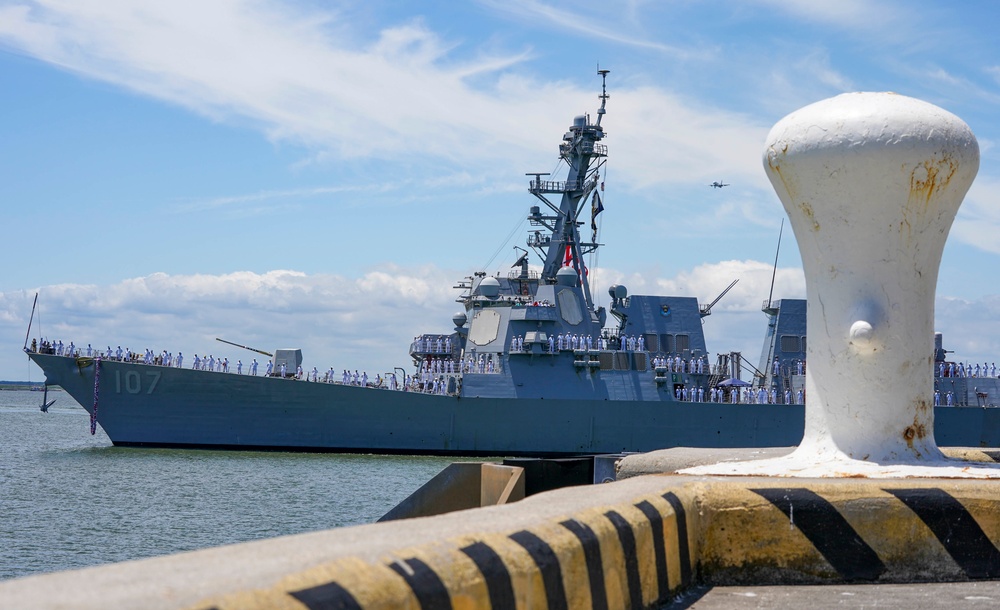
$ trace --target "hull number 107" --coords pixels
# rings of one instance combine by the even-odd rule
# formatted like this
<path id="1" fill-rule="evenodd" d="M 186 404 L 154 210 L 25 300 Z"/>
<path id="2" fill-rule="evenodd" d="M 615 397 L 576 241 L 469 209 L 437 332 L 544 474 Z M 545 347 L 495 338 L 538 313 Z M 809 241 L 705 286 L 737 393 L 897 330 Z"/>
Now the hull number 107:
<path id="1" fill-rule="evenodd" d="M 130 370 L 125 372 L 115 371 L 115 385 L 116 393 L 121 394 L 123 390 L 127 393 L 132 394 L 152 394 L 160 378 L 161 373 L 156 371 L 149 372 L 145 372 L 145 384 L 142 376 L 138 371 Z"/>

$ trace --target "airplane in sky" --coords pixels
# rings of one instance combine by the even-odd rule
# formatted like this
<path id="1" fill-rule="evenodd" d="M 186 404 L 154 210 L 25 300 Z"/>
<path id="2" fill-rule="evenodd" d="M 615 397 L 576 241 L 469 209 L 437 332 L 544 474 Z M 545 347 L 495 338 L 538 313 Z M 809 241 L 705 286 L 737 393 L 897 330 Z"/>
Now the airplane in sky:
<path id="1" fill-rule="evenodd" d="M 729 184 L 723 183 L 721 181 L 712 182 L 709 186 L 713 188 L 721 188 L 727 186 L 729 186 Z"/>

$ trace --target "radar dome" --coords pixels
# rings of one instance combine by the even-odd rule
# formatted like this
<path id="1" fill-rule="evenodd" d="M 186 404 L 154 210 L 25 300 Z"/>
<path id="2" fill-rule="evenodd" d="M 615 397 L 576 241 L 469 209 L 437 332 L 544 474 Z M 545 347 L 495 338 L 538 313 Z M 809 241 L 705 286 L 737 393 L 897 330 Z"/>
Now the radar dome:
<path id="1" fill-rule="evenodd" d="M 623 299 L 627 297 L 627 290 L 625 286 L 616 284 L 609 287 L 609 295 L 614 299 Z"/>
<path id="2" fill-rule="evenodd" d="M 500 285 L 498 280 L 493 277 L 486 277 L 479 283 L 479 291 L 480 295 L 488 299 L 494 299 L 500 294 Z"/>
<path id="3" fill-rule="evenodd" d="M 569 286 L 575 286 L 577 282 L 577 273 L 575 269 L 569 266 L 563 266 L 556 274 L 557 284 Z"/>
<path id="4" fill-rule="evenodd" d="M 467 316 L 465 312 L 460 311 L 453 314 L 452 320 L 456 328 L 461 328 L 466 324 L 467 320 Z"/>

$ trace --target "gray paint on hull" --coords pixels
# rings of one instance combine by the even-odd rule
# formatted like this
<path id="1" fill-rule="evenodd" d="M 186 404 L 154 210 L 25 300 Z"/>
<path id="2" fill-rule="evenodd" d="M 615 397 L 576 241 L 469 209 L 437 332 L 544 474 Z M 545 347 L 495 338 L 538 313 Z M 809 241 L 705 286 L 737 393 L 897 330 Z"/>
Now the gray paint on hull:
<path id="1" fill-rule="evenodd" d="M 452 455 L 567 455 L 643 451 L 679 446 L 704 447 L 796 446 L 803 436 L 803 406 L 591 400 L 480 398 L 461 398 L 144 365 L 108 361 L 102 363 L 97 420 L 115 445 L 170 446 Z M 938 409 L 936 432 L 940 444 L 971 446 L 1000 446 L 1000 409 Z M 94 366 L 79 368 L 72 358 L 31 353 L 30 357 L 46 372 L 46 383 L 60 386 L 90 412 L 93 402 Z"/>

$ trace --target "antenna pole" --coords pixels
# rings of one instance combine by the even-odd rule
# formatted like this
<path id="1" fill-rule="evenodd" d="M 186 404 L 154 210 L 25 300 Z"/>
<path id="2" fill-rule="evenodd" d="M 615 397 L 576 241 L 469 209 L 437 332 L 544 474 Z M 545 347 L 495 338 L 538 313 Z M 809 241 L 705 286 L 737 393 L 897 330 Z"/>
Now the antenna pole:
<path id="1" fill-rule="evenodd" d="M 783 217 L 781 223 L 779 230 L 779 235 L 774 264 L 772 272 L 772 279 L 769 293 L 768 302 L 768 308 L 770 309 L 771 305 L 771 301 L 773 294 L 773 290 L 775 281 L 776 273 L 776 268 L 778 260 L 778 255 L 780 251 L 780 245 L 783 228 Z"/>
<path id="2" fill-rule="evenodd" d="M 610 70 L 604 69 L 598 69 L 598 73 L 602 78 L 602 94 L 598 97 L 601 101 L 601 105 L 597 112 L 598 115 L 597 120 L 597 126 L 601 125 L 602 116 L 606 113 L 605 105 L 606 107 L 606 102 L 609 96 L 606 92 L 606 77 Z"/>
<path id="3" fill-rule="evenodd" d="M 25 340 L 23 348 L 24 347 L 25 351 L 27 349 L 28 341 L 30 335 L 30 331 L 32 324 L 36 306 L 37 304 L 38 293 L 36 292 L 32 308 Z"/>

